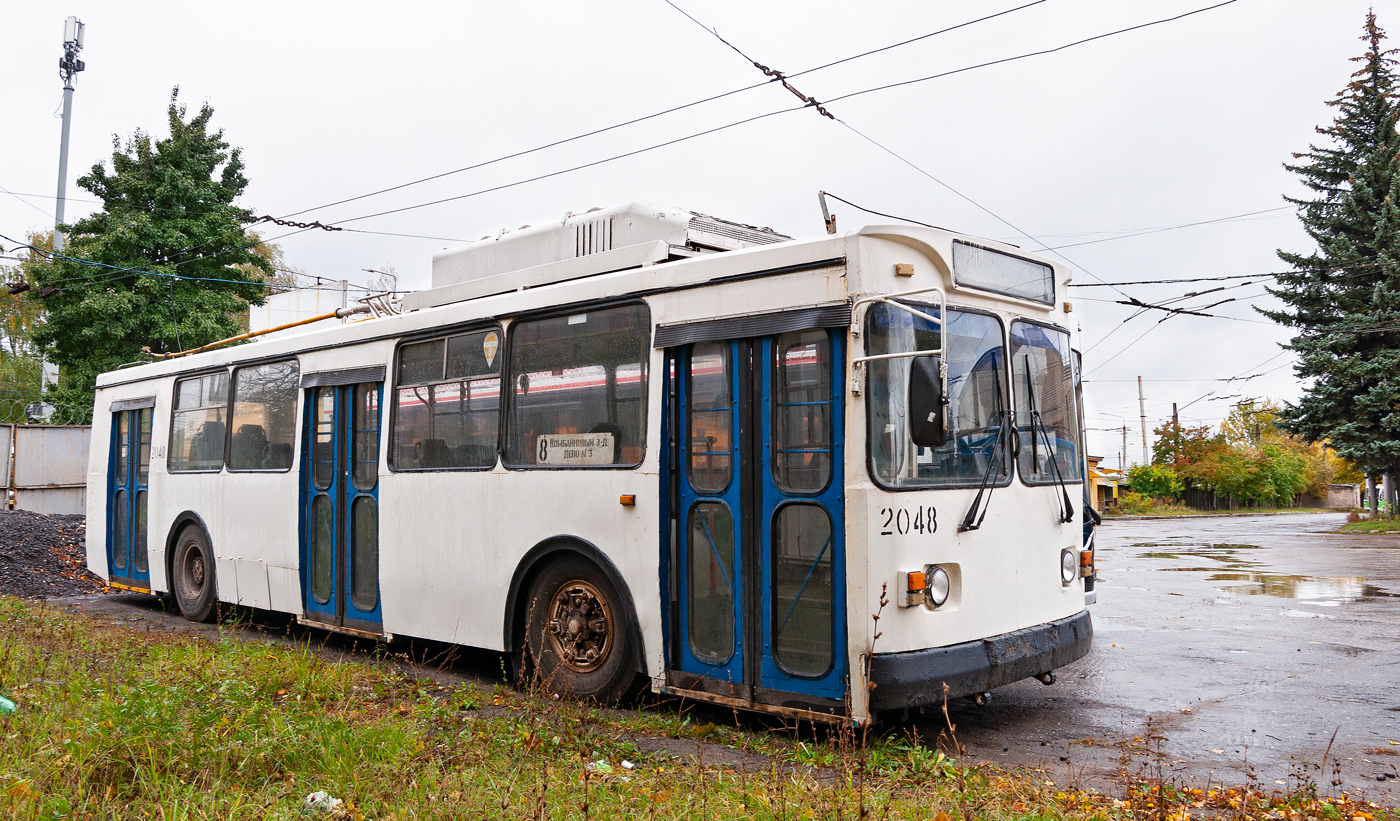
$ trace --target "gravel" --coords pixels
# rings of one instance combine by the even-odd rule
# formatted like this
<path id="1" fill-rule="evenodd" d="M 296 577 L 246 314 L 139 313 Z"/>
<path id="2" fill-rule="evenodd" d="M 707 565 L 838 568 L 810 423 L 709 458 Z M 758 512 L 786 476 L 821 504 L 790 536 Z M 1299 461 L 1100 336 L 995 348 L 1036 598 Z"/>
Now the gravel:
<path id="1" fill-rule="evenodd" d="M 0 511 L 0 594 L 36 599 L 100 592 L 106 588 L 104 582 L 89 572 L 86 566 L 85 517 L 81 515 L 48 515 L 19 510 L 15 511 Z"/>

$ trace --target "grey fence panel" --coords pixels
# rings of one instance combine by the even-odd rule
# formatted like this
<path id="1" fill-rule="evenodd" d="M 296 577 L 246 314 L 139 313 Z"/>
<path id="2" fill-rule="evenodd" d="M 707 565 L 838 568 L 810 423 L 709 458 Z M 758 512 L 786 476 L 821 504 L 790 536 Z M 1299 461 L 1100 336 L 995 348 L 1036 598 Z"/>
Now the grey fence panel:
<path id="1" fill-rule="evenodd" d="M 3 457 L 0 457 L 0 481 L 5 487 L 9 487 L 11 476 L 11 463 L 13 439 L 13 425 L 5 424 L 0 426 L 0 452 L 3 452 Z"/>
<path id="2" fill-rule="evenodd" d="M 86 475 L 92 426 L 17 425 L 14 434 L 14 483 L 16 508 L 49 514 L 80 514 L 85 512 L 86 498 Z"/>

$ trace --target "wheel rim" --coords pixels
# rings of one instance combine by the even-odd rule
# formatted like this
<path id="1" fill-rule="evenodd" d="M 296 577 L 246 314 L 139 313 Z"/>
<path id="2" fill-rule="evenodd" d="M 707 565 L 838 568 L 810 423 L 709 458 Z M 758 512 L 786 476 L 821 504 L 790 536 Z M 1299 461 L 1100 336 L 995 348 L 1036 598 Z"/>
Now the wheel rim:
<path id="1" fill-rule="evenodd" d="M 606 660 L 611 650 L 613 633 L 613 617 L 606 599 L 597 587 L 586 581 L 575 580 L 560 586 L 550 602 L 547 634 L 554 654 L 566 668 L 578 673 L 588 673 L 598 669 Z"/>
<path id="2" fill-rule="evenodd" d="M 205 584 L 206 572 L 205 560 L 201 550 L 195 545 L 186 545 L 184 552 L 180 577 L 180 588 L 181 598 L 188 604 L 195 604 L 201 596 Z"/>

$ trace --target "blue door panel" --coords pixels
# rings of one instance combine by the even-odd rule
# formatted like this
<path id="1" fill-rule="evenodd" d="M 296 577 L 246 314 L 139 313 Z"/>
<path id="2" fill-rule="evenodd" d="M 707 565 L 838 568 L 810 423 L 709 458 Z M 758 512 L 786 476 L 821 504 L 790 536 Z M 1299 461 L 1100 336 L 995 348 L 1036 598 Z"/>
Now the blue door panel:
<path id="1" fill-rule="evenodd" d="M 680 631 L 678 669 L 720 681 L 744 683 L 744 649 L 742 612 L 744 565 L 738 528 L 741 524 L 738 421 L 739 401 L 738 344 L 732 342 L 688 347 L 679 359 L 677 377 L 680 381 L 680 429 L 674 433 L 680 445 L 679 530 Z M 728 397 L 700 396 L 696 390 L 697 377 L 715 382 L 715 374 L 701 374 L 718 366 L 723 369 L 723 381 L 728 384 Z M 698 479 L 691 468 L 696 463 L 722 461 L 727 464 L 728 481 L 714 481 L 713 469 L 705 473 L 710 482 Z M 719 634 L 725 624 L 722 596 L 704 596 L 717 606 L 703 607 L 699 592 L 711 593 L 728 590 L 728 618 L 730 641 L 724 642 Z M 706 579 L 691 578 L 696 570 L 708 571 Z"/>
<path id="2" fill-rule="evenodd" d="M 108 475 L 106 544 L 109 576 L 121 584 L 148 589 L 150 581 L 146 515 L 148 498 L 152 408 L 113 412 Z"/>
<path id="3" fill-rule="evenodd" d="M 372 626 L 383 622 L 378 583 L 378 471 L 382 389 L 380 382 L 356 385 L 316 387 L 306 391 L 301 487 L 301 575 L 305 613 L 316 620 L 340 626 L 349 622 Z M 358 539 L 371 539 L 374 546 L 366 579 L 356 579 L 354 548 Z M 368 412 L 356 416 L 357 400 L 373 399 Z M 362 514 L 371 509 L 375 515 L 368 521 Z M 372 441 L 372 448 L 366 449 L 365 442 Z"/>
<path id="4" fill-rule="evenodd" d="M 843 337 L 829 331 L 808 331 L 792 357 L 778 346 L 793 335 L 690 345 L 675 352 L 677 446 L 676 527 L 677 636 L 673 638 L 671 665 L 681 672 L 778 691 L 841 700 L 847 687 L 842 451 L 844 363 Z M 723 350 L 729 364 L 727 397 L 716 399 L 713 359 Z M 721 487 L 706 459 L 727 458 L 730 478 Z M 778 442 L 779 417 L 789 425 L 805 423 L 810 430 L 788 431 L 787 441 Z M 783 396 L 774 394 L 779 355 L 786 357 Z M 807 477 L 810 486 L 785 487 L 777 475 Z M 759 590 L 757 612 L 745 605 L 753 588 Z M 715 592 L 729 591 L 728 607 L 717 606 Z M 817 487 L 810 479 L 824 463 L 824 481 Z M 746 411 L 756 423 L 751 430 L 739 423 Z M 746 669 L 745 658 L 756 659 L 757 669 Z M 754 407 L 740 407 L 746 391 Z M 824 419 L 825 436 L 811 421 Z M 746 653 L 746 640 L 760 645 Z M 747 487 L 757 498 L 743 498 Z M 732 642 L 721 641 L 732 630 Z"/>

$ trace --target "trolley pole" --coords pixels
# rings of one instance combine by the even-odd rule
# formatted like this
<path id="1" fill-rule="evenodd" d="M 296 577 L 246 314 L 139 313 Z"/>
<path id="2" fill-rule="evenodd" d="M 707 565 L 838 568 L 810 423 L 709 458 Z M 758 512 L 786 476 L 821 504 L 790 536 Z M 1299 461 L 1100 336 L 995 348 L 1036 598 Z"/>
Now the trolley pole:
<path id="1" fill-rule="evenodd" d="M 67 167 L 73 95 L 74 89 L 72 82 L 75 74 L 85 69 L 85 63 L 76 56 L 83 46 L 84 36 L 84 24 L 73 15 L 65 19 L 64 54 L 59 63 L 60 76 L 64 83 L 62 124 L 53 241 L 53 250 L 60 253 L 65 245 L 61 226 L 64 221 Z"/>

